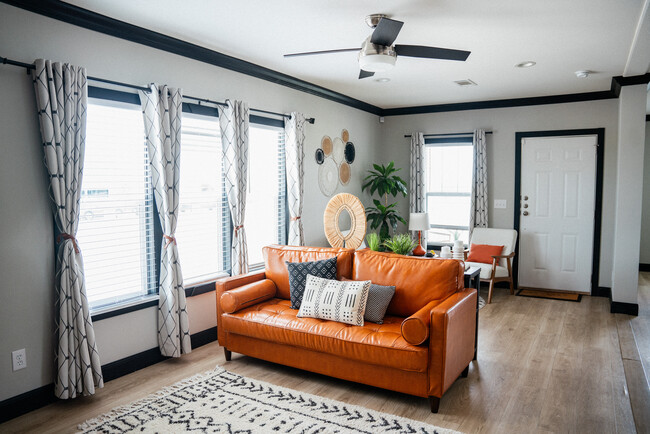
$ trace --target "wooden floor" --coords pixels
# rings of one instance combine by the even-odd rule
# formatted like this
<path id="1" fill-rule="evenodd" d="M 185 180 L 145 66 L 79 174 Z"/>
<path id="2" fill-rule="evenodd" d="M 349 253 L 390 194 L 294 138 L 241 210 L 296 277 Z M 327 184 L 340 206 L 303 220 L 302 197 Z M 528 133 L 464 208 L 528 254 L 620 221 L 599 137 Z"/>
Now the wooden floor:
<path id="1" fill-rule="evenodd" d="M 468 378 L 457 380 L 442 399 L 439 414 L 431 414 L 427 400 L 326 377 L 234 354 L 231 362 L 225 362 L 222 349 L 217 343 L 208 344 L 179 359 L 166 361 L 110 382 L 94 396 L 70 401 L 61 401 L 0 425 L 0 432 L 74 432 L 78 423 L 145 396 L 179 380 L 221 365 L 233 372 L 279 385 L 465 432 L 512 433 L 573 432 L 596 433 L 634 433 L 635 424 L 627 386 L 621 348 L 631 343 L 619 341 L 618 327 L 627 326 L 644 341 L 637 362 L 650 364 L 650 292 L 644 294 L 646 304 L 638 319 L 624 315 L 609 314 L 609 299 L 585 296 L 580 303 L 512 296 L 504 289 L 496 288 L 492 303 L 481 310 L 478 360 L 471 364 Z M 649 291 L 650 274 L 640 276 Z M 638 412 L 647 407 L 647 403 L 636 406 Z"/>

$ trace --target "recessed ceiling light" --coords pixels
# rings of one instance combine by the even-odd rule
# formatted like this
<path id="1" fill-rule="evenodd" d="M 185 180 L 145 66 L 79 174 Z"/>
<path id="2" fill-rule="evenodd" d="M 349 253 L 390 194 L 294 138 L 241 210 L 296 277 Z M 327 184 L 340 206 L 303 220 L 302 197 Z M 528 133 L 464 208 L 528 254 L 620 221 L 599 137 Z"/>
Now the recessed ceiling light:
<path id="1" fill-rule="evenodd" d="M 536 62 L 532 61 L 525 61 L 515 65 L 515 67 L 520 68 L 527 68 L 536 65 Z"/>
<path id="2" fill-rule="evenodd" d="M 587 78 L 592 72 L 593 71 L 585 70 L 578 70 L 580 71 L 576 71 L 575 74 L 577 78 Z"/>
<path id="3" fill-rule="evenodd" d="M 390 78 L 384 77 L 380 78 L 375 79 L 375 81 L 381 83 L 385 83 L 390 81 Z"/>

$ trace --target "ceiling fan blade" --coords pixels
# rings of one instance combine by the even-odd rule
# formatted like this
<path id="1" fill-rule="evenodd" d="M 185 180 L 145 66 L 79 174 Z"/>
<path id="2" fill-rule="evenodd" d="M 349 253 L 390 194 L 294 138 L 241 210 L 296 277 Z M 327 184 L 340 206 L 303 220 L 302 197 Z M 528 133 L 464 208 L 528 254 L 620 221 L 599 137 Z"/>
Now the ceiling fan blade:
<path id="1" fill-rule="evenodd" d="M 463 61 L 467 59 L 471 52 L 467 51 L 434 47 L 411 45 L 395 45 L 395 50 L 398 56 L 403 56 L 425 58 L 450 60 Z"/>
<path id="2" fill-rule="evenodd" d="M 297 53 L 285 54 L 284 57 L 293 57 L 313 55 L 323 54 L 327 54 L 345 52 L 359 51 L 361 49 L 359 48 L 348 48 L 346 49 L 338 49 L 318 51 L 307 52 Z"/>
<path id="3" fill-rule="evenodd" d="M 366 71 L 361 69 L 358 78 L 361 79 L 373 76 L 375 74 L 374 72 Z"/>
<path id="4" fill-rule="evenodd" d="M 391 46 L 397 37 L 404 23 L 399 21 L 383 17 L 374 30 L 370 40 L 373 44 L 385 46 Z"/>

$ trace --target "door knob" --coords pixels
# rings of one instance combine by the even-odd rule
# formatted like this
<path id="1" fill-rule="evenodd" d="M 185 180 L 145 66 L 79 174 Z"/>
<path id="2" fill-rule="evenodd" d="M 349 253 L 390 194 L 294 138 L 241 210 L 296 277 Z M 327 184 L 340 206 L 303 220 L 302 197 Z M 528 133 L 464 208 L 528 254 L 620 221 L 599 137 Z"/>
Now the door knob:
<path id="1" fill-rule="evenodd" d="M 528 211 L 524 211 L 523 214 L 525 216 L 527 216 L 529 214 Z"/>

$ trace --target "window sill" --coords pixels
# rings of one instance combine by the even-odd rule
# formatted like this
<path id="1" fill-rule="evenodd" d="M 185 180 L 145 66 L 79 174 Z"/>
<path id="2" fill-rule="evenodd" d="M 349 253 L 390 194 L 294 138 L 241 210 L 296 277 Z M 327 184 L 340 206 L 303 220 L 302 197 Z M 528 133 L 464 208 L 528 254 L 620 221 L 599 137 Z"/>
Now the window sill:
<path id="1" fill-rule="evenodd" d="M 215 282 L 220 279 L 225 277 L 229 277 L 231 274 L 223 272 L 225 273 L 220 273 L 209 278 L 209 279 L 198 282 L 194 282 L 189 284 L 185 287 L 185 291 L 186 297 L 191 297 L 196 296 L 210 292 L 215 290 Z"/>
<path id="2" fill-rule="evenodd" d="M 95 322 L 132 312 L 152 307 L 157 306 L 159 297 L 157 293 L 152 295 L 145 296 L 136 299 L 114 304 L 97 309 L 91 311 L 91 318 L 93 322 Z"/>

